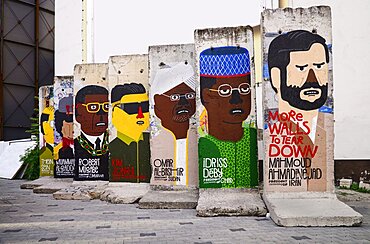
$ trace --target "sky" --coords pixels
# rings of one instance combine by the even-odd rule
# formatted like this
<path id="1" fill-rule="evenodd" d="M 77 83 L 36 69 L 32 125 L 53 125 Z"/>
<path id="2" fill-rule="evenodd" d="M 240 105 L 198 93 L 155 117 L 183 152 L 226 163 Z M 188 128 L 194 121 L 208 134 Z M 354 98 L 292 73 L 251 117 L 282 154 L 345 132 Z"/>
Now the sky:
<path id="1" fill-rule="evenodd" d="M 260 21 L 260 14 L 262 10 L 263 1 L 257 0 L 230 0 L 226 1 L 210 0 L 188 0 L 184 1 L 168 0 L 129 0 L 125 1 L 119 0 L 94 0 L 94 54 L 95 62 L 107 62 L 109 56 L 125 54 L 138 54 L 147 53 L 148 46 L 153 45 L 192 43 L 194 30 L 212 27 L 222 27 L 246 25 L 258 25 Z"/>

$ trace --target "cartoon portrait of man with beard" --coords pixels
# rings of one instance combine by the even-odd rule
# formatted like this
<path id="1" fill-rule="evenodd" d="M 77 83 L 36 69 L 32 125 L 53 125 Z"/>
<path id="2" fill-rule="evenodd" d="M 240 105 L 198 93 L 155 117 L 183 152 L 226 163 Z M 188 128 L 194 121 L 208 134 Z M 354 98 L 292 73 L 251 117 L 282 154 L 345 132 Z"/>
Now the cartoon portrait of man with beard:
<path id="1" fill-rule="evenodd" d="M 173 148 L 172 152 L 169 152 L 169 157 L 173 161 L 173 165 L 178 181 L 173 181 L 179 185 L 187 185 L 188 154 L 188 149 L 189 129 L 189 121 L 195 112 L 195 80 L 193 68 L 186 62 L 180 63 L 162 65 L 155 76 L 152 87 L 152 101 L 154 104 L 154 109 L 155 115 L 159 118 L 163 128 L 159 136 L 162 137 L 172 138 L 172 143 L 169 142 L 169 147 Z"/>
<path id="2" fill-rule="evenodd" d="M 309 148 L 314 152 L 309 154 L 301 153 L 299 158 L 305 158 L 306 162 L 306 169 L 308 173 L 308 178 L 301 187 L 295 187 L 311 191 L 326 191 L 326 143 L 325 116 L 332 116 L 330 108 L 324 106 L 327 100 L 328 94 L 328 75 L 329 51 L 324 38 L 319 35 L 303 30 L 294 30 L 278 36 L 270 44 L 268 52 L 268 64 L 272 88 L 276 92 L 278 104 L 278 112 L 279 116 L 290 114 L 289 121 L 284 122 L 289 131 L 287 134 L 295 135 L 292 143 L 293 147 Z"/>

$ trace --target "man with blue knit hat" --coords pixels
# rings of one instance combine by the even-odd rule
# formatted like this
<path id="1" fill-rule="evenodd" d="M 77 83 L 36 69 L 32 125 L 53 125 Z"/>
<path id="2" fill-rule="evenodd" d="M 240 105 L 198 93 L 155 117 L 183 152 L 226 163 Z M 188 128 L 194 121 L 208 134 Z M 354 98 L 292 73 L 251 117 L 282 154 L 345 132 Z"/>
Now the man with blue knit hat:
<path id="1" fill-rule="evenodd" d="M 224 47 L 210 48 L 201 52 L 199 61 L 200 73 L 200 95 L 201 101 L 207 112 L 207 134 L 199 139 L 200 188 L 215 188 L 252 187 L 258 185 L 256 136 L 256 129 L 245 125 L 243 127 L 243 123 L 248 117 L 251 110 L 251 86 L 249 53 L 247 49 L 239 46 L 228 46 Z"/>

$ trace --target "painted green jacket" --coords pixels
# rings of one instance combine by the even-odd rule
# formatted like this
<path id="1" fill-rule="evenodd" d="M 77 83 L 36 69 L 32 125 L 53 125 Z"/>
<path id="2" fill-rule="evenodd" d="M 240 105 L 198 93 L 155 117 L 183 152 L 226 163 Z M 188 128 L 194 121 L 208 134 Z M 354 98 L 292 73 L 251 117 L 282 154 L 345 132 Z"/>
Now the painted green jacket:
<path id="1" fill-rule="evenodd" d="M 244 128 L 243 138 L 236 142 L 224 141 L 219 140 L 209 134 L 199 139 L 198 150 L 199 148 L 199 170 L 200 188 L 231 188 L 254 187 L 258 185 L 258 174 L 257 137 L 257 132 L 255 128 Z M 217 162 L 210 167 L 212 159 Z M 220 172 L 222 169 L 222 177 L 220 177 Z M 208 164 L 204 162 L 208 160 Z M 216 180 L 217 176 L 220 179 Z"/>
<path id="2" fill-rule="evenodd" d="M 141 139 L 137 142 L 133 141 L 130 141 L 126 143 L 117 137 L 109 144 L 110 158 L 110 181 L 138 182 L 150 182 L 151 173 L 150 156 L 149 133 L 144 132 Z"/>

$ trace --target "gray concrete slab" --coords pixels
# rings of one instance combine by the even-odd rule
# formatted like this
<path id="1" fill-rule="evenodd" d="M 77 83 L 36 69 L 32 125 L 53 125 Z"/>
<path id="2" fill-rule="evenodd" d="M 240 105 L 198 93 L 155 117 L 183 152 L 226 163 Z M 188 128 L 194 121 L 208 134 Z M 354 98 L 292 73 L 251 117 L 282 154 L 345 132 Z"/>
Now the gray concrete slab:
<path id="1" fill-rule="evenodd" d="M 214 216 L 265 216 L 267 212 L 266 208 L 262 200 L 258 190 L 242 188 L 213 188 L 208 189 L 200 189 L 199 194 L 199 199 L 197 208 L 197 215 L 205 217 Z"/>
<path id="2" fill-rule="evenodd" d="M 68 187 L 62 189 L 58 191 L 53 194 L 53 197 L 58 200 L 84 200 L 99 199 L 101 195 L 105 189 L 108 185 L 109 181 L 73 181 L 73 183 Z"/>
<path id="3" fill-rule="evenodd" d="M 100 197 L 101 200 L 117 204 L 129 204 L 137 202 L 148 192 L 149 188 L 149 184 L 147 183 L 136 183 L 114 182 L 110 182 L 107 186 L 102 193 Z"/>
<path id="4" fill-rule="evenodd" d="M 337 198 L 341 201 L 361 201 L 366 200 L 370 201 L 370 194 L 368 193 L 364 193 L 358 192 L 348 189 L 339 189 L 337 188 L 335 192 L 336 192 Z"/>
<path id="5" fill-rule="evenodd" d="M 72 185 L 73 179 L 71 178 L 51 178 L 48 180 L 44 182 L 46 183 L 42 185 L 37 187 L 33 188 L 33 192 L 35 193 L 42 194 L 51 194 L 69 186 Z"/>
<path id="6" fill-rule="evenodd" d="M 306 227 L 311 226 L 360 226 L 363 220 L 363 216 L 344 203 L 338 200 L 335 194 L 325 193 L 309 193 L 274 193 L 264 194 L 263 198 L 270 213 L 271 218 L 277 225 L 290 227 L 291 226 L 302 226 Z"/>
<path id="7" fill-rule="evenodd" d="M 54 177 L 46 176 L 45 177 L 41 177 L 35 180 L 31 181 L 27 181 L 23 182 L 20 186 L 21 189 L 33 189 L 33 188 L 41 186 L 48 183 L 52 180 L 54 179 Z"/>
<path id="8" fill-rule="evenodd" d="M 143 197 L 139 202 L 139 208 L 148 209 L 192 209 L 197 206 L 198 198 L 198 189 L 189 188 L 191 189 L 186 189 L 166 190 L 168 191 L 162 190 L 149 190 Z"/>

